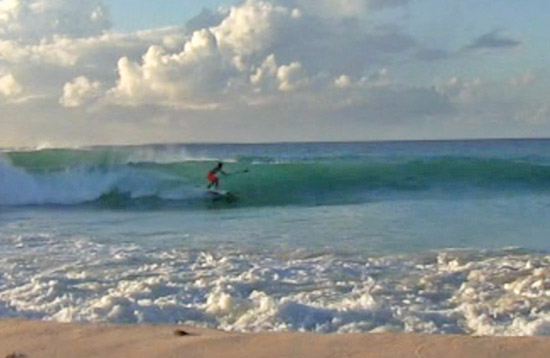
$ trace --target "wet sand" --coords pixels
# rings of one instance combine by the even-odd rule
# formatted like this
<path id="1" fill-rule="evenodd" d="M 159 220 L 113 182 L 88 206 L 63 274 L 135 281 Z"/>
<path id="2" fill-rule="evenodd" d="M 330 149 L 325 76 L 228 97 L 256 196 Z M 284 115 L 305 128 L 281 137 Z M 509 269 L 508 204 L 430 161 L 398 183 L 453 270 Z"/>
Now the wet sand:
<path id="1" fill-rule="evenodd" d="M 378 334 L 337 334 L 325 335 L 294 333 L 265 333 L 251 334 L 231 333 L 178 326 L 132 325 L 86 325 L 14 320 L 1 320 L 0 325 L 0 358 L 93 358 L 118 358 L 122 357 L 143 358 L 197 357 L 212 358 L 235 358 L 239 357 L 270 358 L 308 358 L 442 358 L 490 357 L 507 358 L 550 358 L 550 339 L 538 337 L 517 338 L 513 337 L 428 336 L 424 335 L 384 333 Z"/>

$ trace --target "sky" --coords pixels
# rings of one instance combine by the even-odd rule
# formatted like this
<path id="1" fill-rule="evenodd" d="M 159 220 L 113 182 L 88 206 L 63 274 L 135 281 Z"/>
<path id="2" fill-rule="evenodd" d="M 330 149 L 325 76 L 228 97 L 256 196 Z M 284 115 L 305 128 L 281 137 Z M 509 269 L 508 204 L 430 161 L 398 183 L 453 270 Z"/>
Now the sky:
<path id="1" fill-rule="evenodd" d="M 103 3 L 108 7 L 113 24 L 113 28 L 117 31 L 129 32 L 169 26 L 185 26 L 186 22 L 196 16 L 204 9 L 208 9 L 215 10 L 221 7 L 229 7 L 240 2 L 236 0 L 203 0 L 199 1 L 187 0 L 170 0 L 161 2 L 148 0 L 107 0 Z"/>
<path id="2" fill-rule="evenodd" d="M 315 0 L 175 0 L 154 2 L 149 0 L 0 0 L 0 147 L 31 147 L 190 142 L 253 142 L 550 137 L 550 55 L 548 39 L 550 4 L 547 0 Z"/>

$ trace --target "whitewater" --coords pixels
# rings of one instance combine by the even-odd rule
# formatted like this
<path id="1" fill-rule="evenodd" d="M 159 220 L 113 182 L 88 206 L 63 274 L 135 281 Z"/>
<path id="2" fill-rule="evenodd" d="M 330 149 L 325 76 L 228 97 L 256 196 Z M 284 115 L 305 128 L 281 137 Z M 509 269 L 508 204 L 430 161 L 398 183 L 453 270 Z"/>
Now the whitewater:
<path id="1" fill-rule="evenodd" d="M 239 144 L 184 144 L 46 149 L 3 149 L 0 153 L 0 317 L 20 317 L 67 322 L 147 323 L 179 323 L 237 331 L 380 332 L 386 331 L 483 335 L 550 335 L 550 255 L 548 242 L 550 207 L 550 140 L 481 140 L 471 141 Z M 214 201 L 205 192 L 206 172 L 222 160 L 229 175 L 221 177 L 222 188 L 236 194 L 238 201 Z"/>

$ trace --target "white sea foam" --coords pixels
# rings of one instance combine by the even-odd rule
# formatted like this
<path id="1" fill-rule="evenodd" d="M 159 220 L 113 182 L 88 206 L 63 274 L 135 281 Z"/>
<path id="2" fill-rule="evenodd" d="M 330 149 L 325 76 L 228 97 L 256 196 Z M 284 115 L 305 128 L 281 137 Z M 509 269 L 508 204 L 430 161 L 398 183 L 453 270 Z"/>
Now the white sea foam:
<path id="1" fill-rule="evenodd" d="M 160 173 L 140 172 L 136 169 L 126 168 L 113 168 L 106 170 L 84 168 L 75 168 L 61 172 L 47 173 L 29 173 L 23 169 L 12 166 L 8 161 L 0 157 L 0 206 L 59 204 L 64 205 L 78 204 L 95 200 L 103 195 L 115 190 L 129 194 L 133 198 L 155 195 L 163 199 L 179 200 L 197 197 L 202 192 L 167 174 Z"/>
<path id="2" fill-rule="evenodd" d="M 30 174 L 23 170 L 12 166 L 4 162 L 0 161 L 0 205 L 57 204 L 73 204 L 95 199 L 109 188 L 115 184 L 119 176 L 115 173 L 94 173 L 84 169 L 80 170 L 76 169 L 71 171 L 52 174 Z"/>
<path id="3" fill-rule="evenodd" d="M 453 251 L 396 257 L 346 258 L 330 255 L 295 257 L 274 253 L 248 253 L 231 250 L 206 251 L 145 249 L 138 246 L 120 246 L 95 243 L 86 238 L 78 237 L 59 238 L 47 234 L 1 237 L 0 248 L 4 254 L 0 260 L 0 316 L 17 316 L 69 322 L 106 322 L 171 323 L 180 322 L 237 331 L 270 331 L 361 332 L 400 331 L 440 334 L 459 333 L 482 335 L 550 335 L 550 257 L 507 250 L 499 252 L 483 252 Z"/>

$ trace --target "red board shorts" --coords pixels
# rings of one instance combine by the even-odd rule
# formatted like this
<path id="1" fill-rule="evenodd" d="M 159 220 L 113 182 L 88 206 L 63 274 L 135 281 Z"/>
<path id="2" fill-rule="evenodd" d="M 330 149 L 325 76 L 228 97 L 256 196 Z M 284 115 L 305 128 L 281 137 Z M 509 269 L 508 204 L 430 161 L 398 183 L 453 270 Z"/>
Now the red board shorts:
<path id="1" fill-rule="evenodd" d="M 211 181 L 209 182 L 214 183 L 218 181 L 218 177 L 211 171 L 209 173 L 208 171 L 207 177 L 208 181 Z"/>

